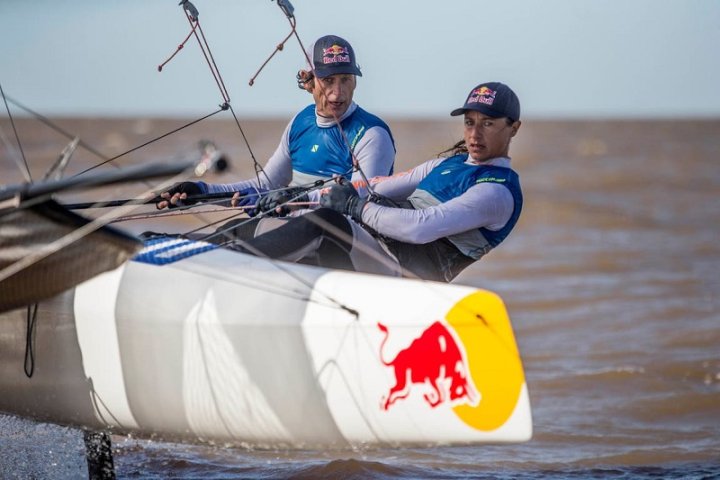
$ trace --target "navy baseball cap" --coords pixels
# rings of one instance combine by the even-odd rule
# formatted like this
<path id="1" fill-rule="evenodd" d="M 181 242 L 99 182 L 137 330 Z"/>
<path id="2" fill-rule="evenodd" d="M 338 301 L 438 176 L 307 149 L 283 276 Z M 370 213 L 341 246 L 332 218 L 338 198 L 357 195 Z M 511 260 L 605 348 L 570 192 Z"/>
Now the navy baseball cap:
<path id="1" fill-rule="evenodd" d="M 313 43 L 308 50 L 308 54 L 315 74 L 318 78 L 322 78 L 337 74 L 352 74 L 358 76 L 363 76 L 357 64 L 355 54 L 353 48 L 347 41 L 340 37 L 333 35 L 328 35 L 320 38 Z"/>
<path id="2" fill-rule="evenodd" d="M 517 95 L 505 84 L 498 82 L 488 82 L 476 86 L 469 94 L 463 106 L 452 111 L 450 116 L 456 116 L 464 114 L 469 110 L 478 111 L 488 116 L 497 118 L 506 117 L 514 121 L 520 120 L 520 104 Z"/>

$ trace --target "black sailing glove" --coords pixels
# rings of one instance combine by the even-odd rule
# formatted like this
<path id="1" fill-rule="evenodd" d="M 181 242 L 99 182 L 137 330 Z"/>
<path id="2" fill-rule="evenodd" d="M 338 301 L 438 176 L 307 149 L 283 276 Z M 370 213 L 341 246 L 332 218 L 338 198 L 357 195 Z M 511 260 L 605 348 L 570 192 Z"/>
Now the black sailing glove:
<path id="1" fill-rule="evenodd" d="M 349 216 L 358 223 L 362 224 L 362 212 L 364 207 L 368 200 L 360 198 L 358 193 L 350 181 L 342 181 L 341 183 L 333 185 L 330 189 L 331 190 L 320 198 L 320 206 L 329 208 Z"/>
<path id="2" fill-rule="evenodd" d="M 168 201 L 168 208 L 173 208 L 185 205 L 191 205 L 197 203 L 197 199 L 193 201 L 191 197 L 196 197 L 204 194 L 207 192 L 202 188 L 206 185 L 202 182 L 181 182 L 175 184 L 164 193 L 170 194 L 168 198 L 161 201 Z M 185 193 L 188 198 L 180 200 L 175 204 L 173 204 L 168 200 L 176 194 L 182 194 Z M 203 185 L 199 184 L 203 183 Z"/>
<path id="3" fill-rule="evenodd" d="M 271 216 L 286 216 L 289 212 L 293 208 L 284 204 L 290 202 L 308 202 L 308 197 L 306 193 L 306 189 L 299 187 L 293 187 L 289 188 L 270 192 L 263 196 L 257 203 L 257 210 L 262 213 L 266 213 Z"/>

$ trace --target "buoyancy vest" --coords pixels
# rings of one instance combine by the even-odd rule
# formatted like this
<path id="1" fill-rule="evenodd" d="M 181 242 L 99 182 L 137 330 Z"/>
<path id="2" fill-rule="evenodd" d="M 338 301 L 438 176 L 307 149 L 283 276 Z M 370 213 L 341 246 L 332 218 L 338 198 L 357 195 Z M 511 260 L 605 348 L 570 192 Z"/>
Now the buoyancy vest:
<path id="1" fill-rule="evenodd" d="M 309 176 L 319 179 L 325 179 L 330 178 L 334 175 L 341 175 L 347 179 L 351 178 L 353 165 L 351 154 L 360 140 L 369 129 L 375 127 L 380 127 L 386 130 L 394 144 L 394 140 L 388 126 L 382 120 L 359 107 L 351 114 L 340 122 L 342 133 L 336 124 L 326 127 L 318 126 L 316 119 L 315 105 L 311 104 L 300 112 L 294 119 L 289 132 L 289 150 L 292 161 L 293 177 L 297 177 L 299 172 L 305 179 Z M 342 137 L 344 132 L 347 141 Z"/>
<path id="2" fill-rule="evenodd" d="M 453 235 L 447 237 L 462 253 L 476 260 L 480 258 L 503 241 L 514 227 L 521 213 L 523 199 L 518 174 L 510 168 L 493 165 L 477 165 L 466 163 L 468 154 L 460 154 L 446 159 L 432 170 L 419 184 L 416 190 L 409 198 L 414 208 L 425 208 L 446 202 L 463 194 L 470 188 L 482 182 L 490 182 L 503 185 L 509 189 L 514 201 L 514 208 L 511 217 L 501 229 L 495 231 L 482 227 L 476 230 Z"/>

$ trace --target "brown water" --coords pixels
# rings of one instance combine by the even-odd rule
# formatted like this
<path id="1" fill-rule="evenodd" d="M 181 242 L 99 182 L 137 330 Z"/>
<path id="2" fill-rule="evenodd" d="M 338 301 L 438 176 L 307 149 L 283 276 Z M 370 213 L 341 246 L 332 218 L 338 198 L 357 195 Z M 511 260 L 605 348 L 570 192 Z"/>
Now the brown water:
<path id="1" fill-rule="evenodd" d="M 502 296 L 508 306 L 525 366 L 533 409 L 535 436 L 526 444 L 467 447 L 326 452 L 251 451 L 210 446 L 189 446 L 114 437 L 116 470 L 120 478 L 715 478 L 720 477 L 720 158 L 720 121 L 592 121 L 552 122 L 526 120 L 513 146 L 514 166 L 520 173 L 527 202 L 516 230 L 501 247 L 463 273 L 456 281 L 493 290 Z M 73 478 L 86 474 L 80 431 L 0 416 L 0 478 Z M 193 154 L 199 138 L 212 139 L 228 153 L 236 169 L 216 181 L 229 181 L 252 172 L 250 156 L 233 122 L 210 120 L 118 160 L 121 165 Z M 58 124 L 111 157 L 184 123 L 178 120 L 58 120 Z M 388 119 L 398 146 L 398 171 L 431 157 L 460 137 L 460 123 Z M 17 125 L 34 178 L 40 177 L 68 140 L 34 120 L 22 120 Z M 241 122 L 260 163 L 274 150 L 285 121 L 246 121 Z M 184 229 L 202 225 L 202 220 L 185 218 L 122 225 L 134 231 Z M 0 151 L 0 175 L 4 184 L 22 180 L 6 148 Z M 100 161 L 85 151 L 77 151 L 68 172 L 73 173 Z M 103 190 L 104 198 L 132 197 L 143 189 L 142 184 Z M 68 201 L 99 197 L 93 193 L 64 196 Z M 6 119 L 0 119 L 5 137 L 13 133 Z"/>

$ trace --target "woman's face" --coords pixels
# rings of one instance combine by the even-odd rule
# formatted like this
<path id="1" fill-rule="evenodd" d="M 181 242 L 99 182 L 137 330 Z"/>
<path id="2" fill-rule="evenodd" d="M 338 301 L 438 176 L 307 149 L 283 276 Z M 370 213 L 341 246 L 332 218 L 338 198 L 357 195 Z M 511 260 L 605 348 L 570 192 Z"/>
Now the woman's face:
<path id="1" fill-rule="evenodd" d="M 487 116 L 478 111 L 468 110 L 464 115 L 464 138 L 470 157 L 477 162 L 483 162 L 494 158 L 508 156 L 509 145 L 511 139 L 517 132 L 521 123 L 519 120 L 509 125 L 507 117 L 495 118 Z"/>

